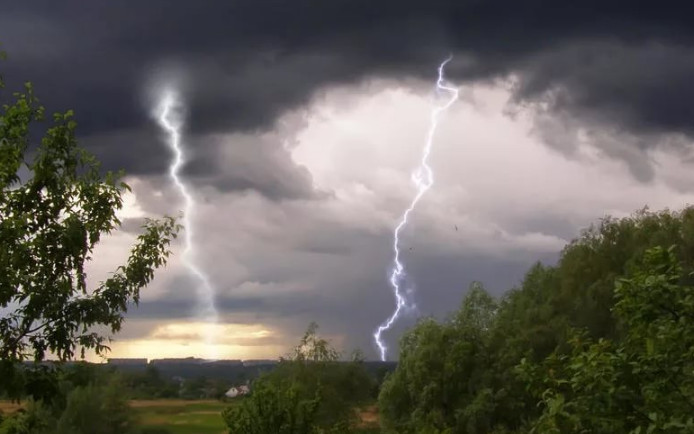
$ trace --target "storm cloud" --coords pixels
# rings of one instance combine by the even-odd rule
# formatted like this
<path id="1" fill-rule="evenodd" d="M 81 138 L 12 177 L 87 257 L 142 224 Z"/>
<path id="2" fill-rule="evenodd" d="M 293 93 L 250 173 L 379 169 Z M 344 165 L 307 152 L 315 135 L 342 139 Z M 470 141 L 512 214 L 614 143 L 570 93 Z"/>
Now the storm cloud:
<path id="1" fill-rule="evenodd" d="M 622 216 L 644 205 L 677 208 L 694 201 L 691 164 L 694 159 L 694 35 L 690 8 L 679 2 L 641 5 L 626 1 L 380 0 L 306 0 L 164 1 L 92 3 L 39 1 L 0 5 L 0 40 L 10 56 L 0 67 L 11 91 L 29 79 L 49 111 L 75 109 L 81 142 L 110 169 L 125 169 L 134 190 L 123 232 L 106 246 L 91 274 L 102 275 L 119 263 L 144 217 L 176 213 L 178 197 L 165 176 L 171 156 L 152 114 L 156 89 L 170 82 L 180 88 L 186 107 L 185 144 L 188 157 L 182 173 L 195 192 L 198 257 L 215 282 L 223 322 L 257 324 L 275 331 L 271 342 L 286 342 L 314 318 L 345 345 L 370 348 L 371 330 L 391 312 L 392 298 L 386 283 L 392 228 L 412 194 L 409 173 L 416 162 L 427 125 L 431 86 L 437 64 L 450 53 L 454 55 L 446 76 L 460 88 L 462 97 L 441 125 L 431 163 L 436 171 L 436 183 L 416 212 L 405 236 L 410 280 L 418 307 L 388 338 L 391 342 L 418 315 L 443 315 L 457 305 L 472 280 L 481 280 L 497 296 L 519 282 L 525 269 L 536 260 L 555 261 L 561 248 L 585 226 L 606 214 Z M 169 266 L 145 293 L 140 308 L 132 311 L 122 337 L 170 336 L 160 323 L 184 321 L 195 296 L 194 284 L 181 265 L 178 249 Z"/>
<path id="2" fill-rule="evenodd" d="M 638 152 L 671 141 L 661 135 L 691 135 L 694 112 L 694 51 L 690 48 L 694 32 L 683 8 L 618 1 L 555 2 L 538 0 L 521 3 L 507 0 L 475 1 L 395 1 L 337 0 L 198 2 L 176 1 L 122 2 L 91 6 L 74 0 L 56 4 L 46 1 L 15 4 L 0 17 L 0 38 L 13 59 L 3 67 L 9 80 L 33 80 L 50 110 L 77 109 L 82 135 L 99 137 L 102 145 L 93 147 L 109 168 L 125 168 L 136 174 L 161 172 L 161 146 L 153 145 L 146 89 L 175 69 L 185 81 L 191 135 L 269 131 L 282 113 L 308 103 L 316 91 L 332 85 L 355 83 L 371 78 L 431 78 L 432 66 L 450 51 L 457 56 L 448 73 L 456 82 L 514 79 L 514 104 L 535 105 L 552 114 L 552 122 L 540 121 L 536 124 L 546 142 L 561 149 L 571 145 L 556 137 L 557 129 L 574 131 L 581 128 L 593 131 L 592 139 L 608 156 L 625 159 L 638 179 L 645 181 L 652 179 L 651 165 Z M 267 157 L 289 174 L 285 187 L 270 187 L 267 180 L 256 180 L 225 167 L 225 176 L 215 176 L 223 169 L 205 164 L 207 182 L 223 189 L 257 188 L 275 198 L 304 196 L 307 181 L 287 159 L 280 161 L 275 150 Z M 216 160 L 220 147 L 203 140 L 196 149 L 199 164 Z M 625 143 L 623 132 L 650 133 L 647 140 L 631 140 L 634 150 L 617 148 L 609 138 Z M 110 140 L 119 140 L 117 155 L 102 146 Z"/>

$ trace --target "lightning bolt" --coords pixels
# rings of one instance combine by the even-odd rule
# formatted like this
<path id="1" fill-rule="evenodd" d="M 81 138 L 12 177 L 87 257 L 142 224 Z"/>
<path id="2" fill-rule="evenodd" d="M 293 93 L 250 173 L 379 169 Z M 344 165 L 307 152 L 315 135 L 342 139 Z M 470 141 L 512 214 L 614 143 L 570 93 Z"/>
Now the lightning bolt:
<path id="1" fill-rule="evenodd" d="M 426 138 L 426 143 L 423 149 L 420 164 L 412 175 L 412 180 L 417 188 L 417 192 L 409 206 L 404 212 L 394 232 L 393 243 L 394 260 L 389 282 L 396 300 L 395 310 L 389 318 L 377 328 L 373 336 L 376 344 L 379 348 L 381 360 L 385 362 L 388 349 L 381 337 L 382 333 L 390 328 L 398 318 L 402 309 L 408 305 L 407 298 L 401 288 L 401 282 L 406 275 L 404 266 L 400 259 L 400 234 L 408 222 L 409 217 L 420 200 L 433 184 L 433 172 L 428 163 L 429 156 L 431 152 L 434 138 L 440 115 L 450 107 L 458 98 L 459 90 L 446 84 L 444 76 L 444 68 L 452 59 L 452 54 L 438 66 L 438 78 L 436 84 L 437 95 L 441 90 L 449 93 L 450 97 L 443 105 L 435 106 L 432 110 L 430 117 L 430 126 Z"/>
<path id="2" fill-rule="evenodd" d="M 203 332 L 208 353 L 208 358 L 217 359 L 215 340 L 215 326 L 218 320 L 218 315 L 215 305 L 213 288 L 208 277 L 194 260 L 194 234 L 192 220 L 195 203 L 191 194 L 179 175 L 180 170 L 184 162 L 184 155 L 181 143 L 181 129 L 183 125 L 183 117 L 181 113 L 183 107 L 177 92 L 169 88 L 163 94 L 160 100 L 157 119 L 160 126 L 168 135 L 167 143 L 171 150 L 174 157 L 169 169 L 169 175 L 184 200 L 183 220 L 185 245 L 182 257 L 183 263 L 192 275 L 199 281 L 198 292 L 198 314 L 206 321 L 206 328 Z"/>

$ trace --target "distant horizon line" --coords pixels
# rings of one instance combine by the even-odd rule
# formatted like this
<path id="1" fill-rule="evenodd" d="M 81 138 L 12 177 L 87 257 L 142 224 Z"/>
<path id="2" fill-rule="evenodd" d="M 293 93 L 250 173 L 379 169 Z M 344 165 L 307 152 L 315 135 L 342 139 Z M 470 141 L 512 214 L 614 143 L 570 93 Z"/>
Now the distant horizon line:
<path id="1" fill-rule="evenodd" d="M 198 364 L 202 364 L 222 362 L 231 362 L 243 364 L 248 363 L 260 364 L 263 363 L 279 363 L 282 358 L 270 359 L 208 359 L 192 356 L 187 357 L 153 358 L 137 357 L 129 358 L 125 357 L 107 358 L 103 361 L 75 360 L 58 361 L 60 360 L 49 359 L 39 362 L 39 364 L 50 363 L 61 363 L 70 364 L 79 363 L 102 364 L 118 364 L 119 362 L 132 363 L 140 363 L 149 364 L 155 362 L 193 362 Z M 371 360 L 364 360 L 364 362 L 389 363 L 398 363 L 395 361 L 383 361 L 376 359 Z M 26 360 L 21 363 L 28 364 L 33 364 L 37 362 Z M 348 362 L 351 360 L 340 360 L 337 362 Z"/>

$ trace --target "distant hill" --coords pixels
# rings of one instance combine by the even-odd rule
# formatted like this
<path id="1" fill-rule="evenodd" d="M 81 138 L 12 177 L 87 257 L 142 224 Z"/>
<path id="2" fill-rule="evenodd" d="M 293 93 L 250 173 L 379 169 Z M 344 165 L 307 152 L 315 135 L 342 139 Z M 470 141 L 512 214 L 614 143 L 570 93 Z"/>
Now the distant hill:
<path id="1" fill-rule="evenodd" d="M 223 360 L 211 361 L 190 357 L 186 358 L 153 359 L 148 362 L 144 359 L 109 359 L 107 365 L 120 370 L 129 371 L 145 370 L 149 366 L 155 367 L 164 378 L 180 377 L 185 379 L 203 377 L 210 379 L 221 378 L 235 380 L 251 380 L 272 369 L 277 365 L 278 360 Z M 396 362 L 365 361 L 364 364 L 368 372 L 381 379 L 386 373 L 394 370 L 397 364 Z"/>

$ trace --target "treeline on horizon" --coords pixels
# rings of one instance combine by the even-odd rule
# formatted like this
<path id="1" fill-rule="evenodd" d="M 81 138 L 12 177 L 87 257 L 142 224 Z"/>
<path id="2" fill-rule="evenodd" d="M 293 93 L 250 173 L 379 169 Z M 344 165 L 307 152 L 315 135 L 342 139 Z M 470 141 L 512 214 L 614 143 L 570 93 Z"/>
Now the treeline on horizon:
<path id="1" fill-rule="evenodd" d="M 35 376 L 44 377 L 52 375 L 78 385 L 102 382 L 111 377 L 116 377 L 124 387 L 123 393 L 130 399 L 165 399 L 178 398 L 190 400 L 201 399 L 222 399 L 225 393 L 233 386 L 251 384 L 260 377 L 276 368 L 282 361 L 262 361 L 256 364 L 246 365 L 224 361 L 216 362 L 194 363 L 169 359 L 164 363 L 120 364 L 98 363 L 83 361 L 66 362 L 48 361 L 37 363 L 26 361 L 19 366 L 20 382 L 33 382 Z M 360 361 L 361 368 L 375 381 L 379 382 L 390 372 L 395 369 L 398 362 Z M 32 391 L 20 386 L 15 388 L 21 393 L 13 394 L 5 381 L 0 381 L 0 399 L 20 401 L 32 398 Z M 340 360 L 336 364 L 350 364 L 354 361 Z M 42 388 L 49 389 L 45 383 Z"/>

